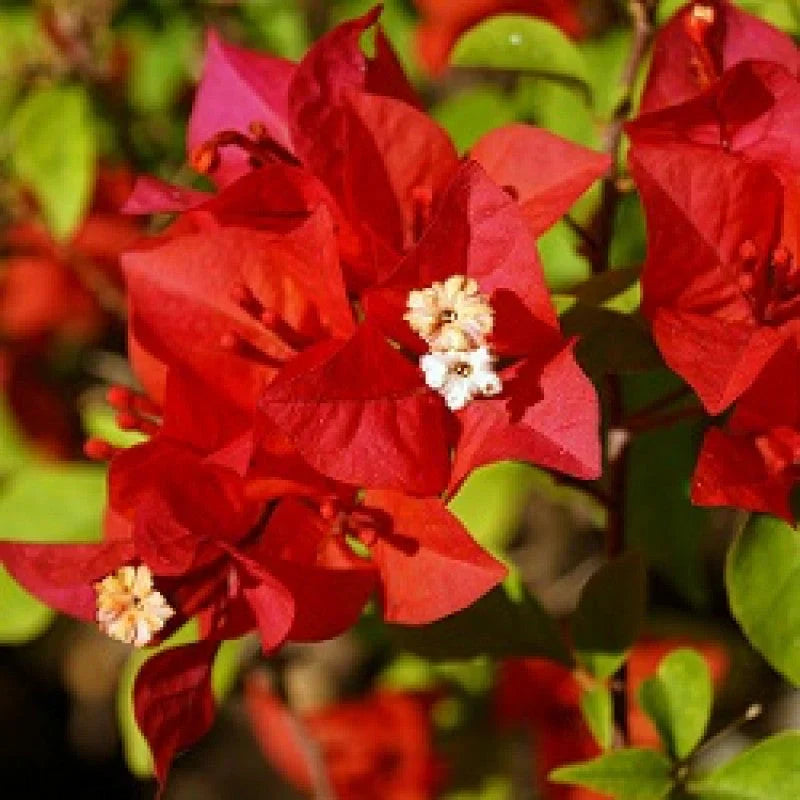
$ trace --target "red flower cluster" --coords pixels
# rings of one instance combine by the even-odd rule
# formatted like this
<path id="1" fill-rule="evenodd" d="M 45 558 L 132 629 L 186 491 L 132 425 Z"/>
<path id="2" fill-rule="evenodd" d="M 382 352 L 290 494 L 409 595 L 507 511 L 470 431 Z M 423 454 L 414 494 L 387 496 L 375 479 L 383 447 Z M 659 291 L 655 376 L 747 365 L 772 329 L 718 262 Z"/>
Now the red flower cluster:
<path id="1" fill-rule="evenodd" d="M 118 212 L 133 187 L 133 175 L 125 168 L 102 168 L 98 174 L 92 205 L 84 222 L 68 241 L 56 242 L 40 223 L 21 221 L 1 231 L 0 246 L 4 254 L 0 290 L 0 381 L 16 419 L 28 438 L 49 456 L 64 459 L 78 456 L 80 449 L 80 431 L 72 409 L 60 391 L 46 379 L 43 364 L 51 355 L 53 342 L 66 342 L 82 345 L 95 341 L 107 330 L 112 313 L 124 311 L 119 256 L 140 234 L 138 225 Z"/>
<path id="2" fill-rule="evenodd" d="M 434 798 L 442 776 L 442 765 L 434 753 L 428 699 L 414 695 L 388 691 L 376 692 L 357 702 L 343 703 L 305 715 L 300 721 L 273 695 L 265 681 L 257 674 L 248 679 L 245 689 L 245 703 L 256 738 L 268 759 L 292 784 L 305 791 L 311 791 L 323 780 L 339 800 L 428 800 Z M 315 764 L 311 748 L 316 750 L 320 764 Z M 316 775 L 321 766 L 325 775 Z"/>
<path id="3" fill-rule="evenodd" d="M 643 105 L 647 111 L 627 128 L 633 144 L 629 161 L 647 212 L 649 251 L 643 277 L 644 309 L 652 321 L 655 337 L 667 363 L 695 389 L 707 411 L 717 415 L 739 401 L 724 430 L 712 429 L 707 436 L 694 479 L 693 498 L 699 504 L 725 504 L 774 513 L 792 520 L 788 497 L 800 462 L 800 411 L 793 388 L 800 321 L 800 246 L 797 221 L 800 156 L 796 125 L 800 115 L 800 55 L 789 38 L 723 2 L 694 3 L 678 14 L 660 36 Z"/>
<path id="4" fill-rule="evenodd" d="M 446 67 L 450 51 L 461 34 L 484 19 L 493 15 L 507 13 L 528 14 L 541 17 L 560 27 L 567 34 L 577 37 L 584 33 L 584 26 L 579 13 L 579 3 L 575 0 L 414 0 L 423 20 L 418 32 L 417 45 L 420 58 L 428 70 L 433 73 L 439 73 Z"/>
<path id="5" fill-rule="evenodd" d="M 110 635 L 139 646 L 161 640 L 192 617 L 200 620 L 200 641 L 156 654 L 140 672 L 135 688 L 135 715 L 154 752 L 158 777 L 163 780 L 174 754 L 203 734 L 213 722 L 209 670 L 219 642 L 257 628 L 266 652 L 288 641 L 326 639 L 352 625 L 375 589 L 388 622 L 420 625 L 463 609 L 504 579 L 506 568 L 482 550 L 448 509 L 444 501 L 477 466 L 501 459 L 522 459 L 588 479 L 600 472 L 597 397 L 561 334 L 535 251 L 535 240 L 609 164 L 607 158 L 523 125 L 496 131 L 477 144 L 472 160 L 460 161 L 445 132 L 425 115 L 379 28 L 372 60 L 363 55 L 358 39 L 378 18 L 374 12 L 329 32 L 297 65 L 226 45 L 213 36 L 189 127 L 191 160 L 217 183 L 216 195 L 187 192 L 147 178 L 137 184 L 128 211 L 183 211 L 164 234 L 144 242 L 122 259 L 129 297 L 130 358 L 149 396 L 111 390 L 120 425 L 150 434 L 150 441 L 120 453 L 96 440 L 87 446 L 94 456 L 111 457 L 107 522 L 102 544 L 74 546 L 3 545 L 0 555 L 19 581 L 55 607 L 99 624 Z"/>

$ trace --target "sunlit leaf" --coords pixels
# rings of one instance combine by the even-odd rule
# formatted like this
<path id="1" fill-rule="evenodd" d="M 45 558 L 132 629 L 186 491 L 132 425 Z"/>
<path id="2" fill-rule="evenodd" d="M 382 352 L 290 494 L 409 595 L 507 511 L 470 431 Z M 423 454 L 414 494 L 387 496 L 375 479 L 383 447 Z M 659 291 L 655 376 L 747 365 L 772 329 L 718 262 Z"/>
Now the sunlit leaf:
<path id="1" fill-rule="evenodd" d="M 771 737 L 748 750 L 702 779 L 691 783 L 689 788 L 693 796 L 705 800 L 782 800 L 796 800 L 800 795 L 800 732 L 788 732 Z"/>
<path id="2" fill-rule="evenodd" d="M 713 700 L 713 687 L 710 673 L 705 659 L 696 651 L 689 649 L 680 649 L 671 653 L 662 660 L 655 675 L 644 682 L 639 689 L 639 702 L 642 708 L 652 720 L 668 750 L 676 758 L 685 759 L 701 741 L 709 721 Z"/>
<path id="3" fill-rule="evenodd" d="M 0 634 L 0 644 L 23 644 L 41 635 L 51 623 L 55 615 L 50 609 L 19 586 L 1 565 L 0 567 Z"/>
<path id="4" fill-rule="evenodd" d="M 627 749 L 610 752 L 588 762 L 566 766 L 551 772 L 549 777 L 552 782 L 578 785 L 610 796 L 617 800 L 661 800 L 667 796 L 672 788 L 671 763 L 664 755 L 651 750 Z"/>
<path id="5" fill-rule="evenodd" d="M 764 515 L 754 515 L 736 538 L 729 552 L 726 570 L 726 585 L 732 611 L 750 642 L 774 668 L 784 674 L 793 684 L 800 686 L 800 533 L 783 521 Z"/>
<path id="6" fill-rule="evenodd" d="M 32 90 L 14 112 L 9 124 L 12 166 L 16 177 L 30 188 L 41 206 L 44 218 L 55 237 L 65 238 L 72 234 L 81 220 L 90 199 L 94 181 L 96 143 L 89 98 L 82 86 L 50 86 Z"/>
<path id="7" fill-rule="evenodd" d="M 32 463 L 16 472 L 7 480 L 0 495 L 0 540 L 35 542 L 90 542 L 100 539 L 102 514 L 105 502 L 105 470 L 97 465 L 77 463 L 50 465 Z"/>

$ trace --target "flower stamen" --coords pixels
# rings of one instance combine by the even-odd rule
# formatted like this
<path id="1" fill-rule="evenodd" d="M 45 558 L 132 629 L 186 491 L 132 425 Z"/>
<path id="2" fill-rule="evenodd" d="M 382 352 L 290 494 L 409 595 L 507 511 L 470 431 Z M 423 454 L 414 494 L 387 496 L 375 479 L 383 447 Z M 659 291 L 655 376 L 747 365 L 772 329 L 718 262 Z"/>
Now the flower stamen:
<path id="1" fill-rule="evenodd" d="M 99 628 L 109 637 L 137 647 L 146 646 L 175 613 L 162 594 L 154 589 L 152 573 L 147 566 L 123 566 L 115 572 L 94 585 L 97 598 L 97 620 Z"/>
<path id="2" fill-rule="evenodd" d="M 404 318 L 415 332 L 435 351 L 468 351 L 484 345 L 493 328 L 494 313 L 487 297 L 481 292 L 476 280 L 463 275 L 453 275 L 443 282 L 434 282 L 431 286 L 421 290 L 414 290 L 409 293 L 406 312 Z"/>

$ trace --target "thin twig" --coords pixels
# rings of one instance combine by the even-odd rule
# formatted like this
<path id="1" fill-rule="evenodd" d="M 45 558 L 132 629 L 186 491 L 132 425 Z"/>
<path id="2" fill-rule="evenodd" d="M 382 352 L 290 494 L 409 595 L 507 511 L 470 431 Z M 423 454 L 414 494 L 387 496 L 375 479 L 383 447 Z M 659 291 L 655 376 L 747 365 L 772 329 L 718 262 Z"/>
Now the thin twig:
<path id="1" fill-rule="evenodd" d="M 603 272 L 608 268 L 611 239 L 613 235 L 615 214 L 620 192 L 617 182 L 620 176 L 618 165 L 620 145 L 625 122 L 631 111 L 635 82 L 652 39 L 654 27 L 655 0 L 630 0 L 630 12 L 634 22 L 633 39 L 630 53 L 623 70 L 621 81 L 622 96 L 606 129 L 603 141 L 603 151 L 614 159 L 610 173 L 603 182 L 601 205 L 595 221 L 594 239 L 598 245 L 595 257 L 592 261 L 593 273 Z"/>
<path id="2" fill-rule="evenodd" d="M 593 237 L 599 246 L 592 262 L 592 271 L 597 274 L 609 269 L 611 244 L 617 208 L 621 194 L 618 186 L 620 149 L 624 124 L 631 111 L 635 81 L 651 43 L 656 4 L 655 0 L 631 0 L 629 6 L 634 28 L 632 46 L 621 77 L 621 98 L 606 130 L 602 148 L 612 159 L 612 168 L 603 183 L 600 209 L 595 219 Z M 626 507 L 626 488 L 630 435 L 623 427 L 624 409 L 620 376 L 610 376 L 606 388 L 608 428 L 606 466 L 612 502 L 609 507 L 606 537 L 606 553 L 609 558 L 619 557 L 625 550 L 624 516 Z M 617 744 L 624 746 L 629 742 L 627 695 L 627 670 L 624 665 L 614 676 L 611 689 Z"/>

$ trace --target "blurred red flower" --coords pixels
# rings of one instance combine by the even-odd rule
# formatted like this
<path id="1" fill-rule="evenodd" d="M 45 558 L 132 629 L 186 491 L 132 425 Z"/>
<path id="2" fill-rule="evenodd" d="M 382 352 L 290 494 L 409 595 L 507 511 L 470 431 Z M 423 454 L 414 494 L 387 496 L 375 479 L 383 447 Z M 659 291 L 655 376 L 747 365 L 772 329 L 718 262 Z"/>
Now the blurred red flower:
<path id="1" fill-rule="evenodd" d="M 428 700 L 414 695 L 387 691 L 376 692 L 360 700 L 339 704 L 296 718 L 272 693 L 264 676 L 252 675 L 245 685 L 245 703 L 256 738 L 269 761 L 293 784 L 303 791 L 312 791 L 321 779 L 329 785 L 334 796 L 343 800 L 432 800 L 441 781 L 443 768 L 434 751 Z M 317 774 L 321 766 L 325 775 Z"/>

